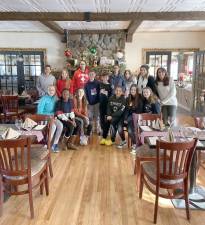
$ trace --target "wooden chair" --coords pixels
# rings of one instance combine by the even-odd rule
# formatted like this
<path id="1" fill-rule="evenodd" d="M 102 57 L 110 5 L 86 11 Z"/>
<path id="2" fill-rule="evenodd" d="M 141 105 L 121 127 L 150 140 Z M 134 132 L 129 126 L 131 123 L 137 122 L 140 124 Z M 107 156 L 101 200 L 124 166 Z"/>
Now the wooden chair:
<path id="1" fill-rule="evenodd" d="M 136 174 L 136 180 L 137 190 L 139 190 L 140 183 L 141 165 L 142 162 L 151 161 L 157 160 L 156 159 L 156 153 L 155 149 L 150 149 L 148 145 L 143 145 L 139 147 L 138 146 L 136 153 L 135 163 L 134 168 L 134 174 Z M 148 126 L 147 121 L 153 121 L 159 119 L 161 120 L 162 118 L 161 114 L 154 114 L 144 113 L 142 114 L 133 114 L 133 119 L 135 127 L 136 135 L 136 141 L 137 139 L 140 144 L 140 136 L 139 121 L 145 121 Z"/>
<path id="2" fill-rule="evenodd" d="M 147 126 L 148 121 L 153 121 L 158 119 L 162 119 L 161 114 L 152 114 L 145 113 L 141 114 L 133 114 L 133 120 L 136 133 L 136 141 L 137 139 L 139 144 L 140 142 L 140 136 L 139 121 L 145 121 Z M 137 153 L 136 157 L 134 170 L 134 174 L 136 174 L 137 171 L 140 170 L 139 165 L 140 165 L 140 161 L 146 161 L 144 157 L 146 156 L 147 157 L 147 161 L 149 161 L 149 156 L 147 150 L 147 146 L 146 149 L 146 153 L 147 154 L 143 155 L 144 160 L 140 158 L 140 157 Z M 151 158 L 153 158 L 153 154 L 151 152 Z M 141 156 L 142 158 L 142 153 Z"/>
<path id="3" fill-rule="evenodd" d="M 140 179 L 140 187 L 139 198 L 142 199 L 143 187 L 144 183 L 150 192 L 151 191 L 156 196 L 155 199 L 154 222 L 155 223 L 157 222 L 158 202 L 158 198 L 161 197 L 169 199 L 180 198 L 184 198 L 186 207 L 186 211 L 187 219 L 190 220 L 189 205 L 188 176 L 192 158 L 196 148 L 197 139 L 188 142 L 174 143 L 161 141 L 157 141 L 156 151 L 157 153 L 157 159 L 153 162 L 144 162 L 142 165 L 142 169 Z M 183 191 L 179 193 L 175 190 L 180 189 Z"/>
<path id="4" fill-rule="evenodd" d="M 194 119 L 195 127 L 200 129 L 204 129 L 205 127 L 205 117 L 194 117 Z M 204 170 L 205 168 L 203 164 L 205 160 L 204 156 L 204 152 L 205 148 L 204 150 L 197 151 L 198 155 L 198 166 L 197 170 L 199 170 L 200 165 Z M 203 160 L 202 158 L 203 156 Z"/>
<path id="5" fill-rule="evenodd" d="M 37 144 L 32 145 L 31 152 L 32 157 L 40 159 L 46 159 L 48 163 L 49 171 L 51 177 L 53 177 L 53 172 L 51 158 L 51 130 L 53 121 L 53 117 L 47 115 L 31 114 L 27 114 L 26 116 L 25 114 L 25 119 L 28 118 L 32 119 L 34 121 L 38 124 L 42 124 L 46 125 L 46 128 L 43 130 L 44 138 L 43 142 L 39 144 L 35 143 Z"/>
<path id="6" fill-rule="evenodd" d="M 26 112 L 22 109 L 19 109 L 19 100 L 17 95 L 1 95 L 0 98 L 1 105 L 3 106 L 3 114 L 4 120 L 5 122 L 10 121 L 17 117 L 18 118 L 19 118 Z"/>
<path id="7" fill-rule="evenodd" d="M 33 189 L 39 186 L 40 188 L 40 194 L 43 194 L 43 189 L 45 184 L 46 195 L 50 194 L 49 193 L 48 178 L 48 169 L 46 160 L 39 160 L 31 159 L 31 142 L 29 138 L 21 138 L 23 139 L 11 140 L 0 140 L 0 161 L 1 183 L 1 187 L 0 211 L 2 214 L 3 202 L 3 190 L 11 195 L 19 195 L 28 194 L 29 198 L 30 210 L 31 218 L 34 218 L 34 212 L 32 192 Z M 37 184 L 33 184 L 33 180 L 39 177 Z"/>

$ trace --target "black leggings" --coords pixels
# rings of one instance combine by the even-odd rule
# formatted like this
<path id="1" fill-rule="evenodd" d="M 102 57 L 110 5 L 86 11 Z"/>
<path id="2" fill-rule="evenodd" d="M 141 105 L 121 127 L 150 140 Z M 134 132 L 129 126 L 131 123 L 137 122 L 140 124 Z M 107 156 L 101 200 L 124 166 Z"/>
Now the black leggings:
<path id="1" fill-rule="evenodd" d="M 117 119 L 113 118 L 111 121 L 105 120 L 105 122 L 103 128 L 103 138 L 105 138 L 106 139 L 108 135 L 109 130 L 111 127 L 111 139 L 113 143 L 115 141 L 117 130 L 120 136 L 122 141 L 126 140 L 125 139 L 125 136 L 123 128 L 123 120 L 121 119 Z"/>
<path id="2" fill-rule="evenodd" d="M 66 121 L 60 120 L 63 124 L 64 130 L 65 128 L 65 133 L 64 134 L 66 138 L 67 136 L 67 138 L 71 136 L 73 133 L 75 128 L 73 124 L 69 121 Z"/>
<path id="3" fill-rule="evenodd" d="M 135 127 L 133 121 L 132 115 L 130 115 L 127 120 L 128 125 L 127 123 L 128 134 L 131 139 L 132 143 L 132 144 L 136 144 L 136 134 L 137 130 L 135 130 Z"/>

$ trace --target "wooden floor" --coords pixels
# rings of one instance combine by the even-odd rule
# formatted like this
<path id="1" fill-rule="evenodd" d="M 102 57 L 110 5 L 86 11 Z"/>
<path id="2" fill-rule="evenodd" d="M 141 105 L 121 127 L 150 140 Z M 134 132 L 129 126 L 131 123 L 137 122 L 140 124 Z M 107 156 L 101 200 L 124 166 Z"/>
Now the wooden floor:
<path id="1" fill-rule="evenodd" d="M 45 195 L 41 196 L 37 190 L 34 193 L 35 219 L 30 220 L 28 197 L 24 196 L 12 197 L 4 204 L 3 215 L 0 219 L 0 225 L 73 225 L 119 225 L 152 224 L 154 203 L 154 197 L 145 187 L 144 192 L 143 199 L 139 200 L 135 185 L 135 177 L 133 174 L 133 160 L 128 150 L 118 150 L 114 147 L 106 147 L 98 145 L 98 136 L 92 138 L 92 143 L 87 147 L 82 148 L 78 151 L 63 151 L 58 154 L 53 154 L 53 162 L 54 176 L 50 181 L 50 194 L 47 198 Z M 172 203 L 168 200 L 160 199 L 160 204 L 158 216 L 158 224 L 165 225 L 179 225 L 190 224 L 195 225 L 204 224 L 205 218 L 205 213 L 202 211 L 191 211 L 191 224 L 186 219 L 185 210 L 174 209 Z M 205 185 L 205 171 L 201 169 L 198 182 Z M 179 114 L 179 121 L 183 124 L 190 123 L 190 119 Z"/>

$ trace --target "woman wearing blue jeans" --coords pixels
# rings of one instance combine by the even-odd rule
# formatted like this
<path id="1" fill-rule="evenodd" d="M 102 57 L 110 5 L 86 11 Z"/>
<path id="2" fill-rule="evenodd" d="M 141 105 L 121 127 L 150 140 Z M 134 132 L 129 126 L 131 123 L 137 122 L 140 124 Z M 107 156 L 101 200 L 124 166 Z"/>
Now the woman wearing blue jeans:
<path id="1" fill-rule="evenodd" d="M 38 105 L 37 112 L 39 114 L 54 116 L 56 104 L 57 99 L 55 95 L 56 95 L 56 91 L 55 86 L 51 85 L 48 88 L 48 95 L 43 96 L 40 100 Z M 60 120 L 59 120 L 56 118 L 54 118 L 54 122 L 51 129 L 51 140 L 54 138 L 52 147 L 52 151 L 55 152 L 59 152 L 58 146 L 59 140 L 63 130 L 63 125 Z"/>

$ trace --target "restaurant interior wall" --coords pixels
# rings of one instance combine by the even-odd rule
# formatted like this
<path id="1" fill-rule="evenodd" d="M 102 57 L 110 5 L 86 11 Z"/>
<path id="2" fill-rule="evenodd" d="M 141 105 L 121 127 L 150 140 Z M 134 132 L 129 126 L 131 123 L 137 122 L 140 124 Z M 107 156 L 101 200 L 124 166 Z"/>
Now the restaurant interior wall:
<path id="1" fill-rule="evenodd" d="M 132 71 L 136 71 L 143 62 L 142 59 L 142 48 L 147 48 L 198 48 L 201 50 L 205 50 L 205 32 L 142 32 L 136 32 L 133 37 L 132 43 L 125 43 L 125 53 L 127 68 L 131 69 Z M 47 51 L 47 63 L 51 64 L 54 69 L 59 70 L 65 66 L 65 56 L 64 58 L 65 43 L 60 42 L 62 38 L 57 34 L 52 32 L 0 32 L 0 48 L 45 48 Z"/>
<path id="2" fill-rule="evenodd" d="M 133 37 L 133 39 L 132 43 L 126 43 L 125 49 L 125 53 L 127 65 L 127 67 L 133 71 L 135 71 L 140 65 L 146 61 L 145 58 L 143 61 L 143 49 L 148 48 L 165 49 L 174 48 L 178 49 L 183 48 L 198 48 L 201 50 L 205 49 L 205 32 L 143 32 L 145 33 L 140 32 L 136 32 Z"/>

